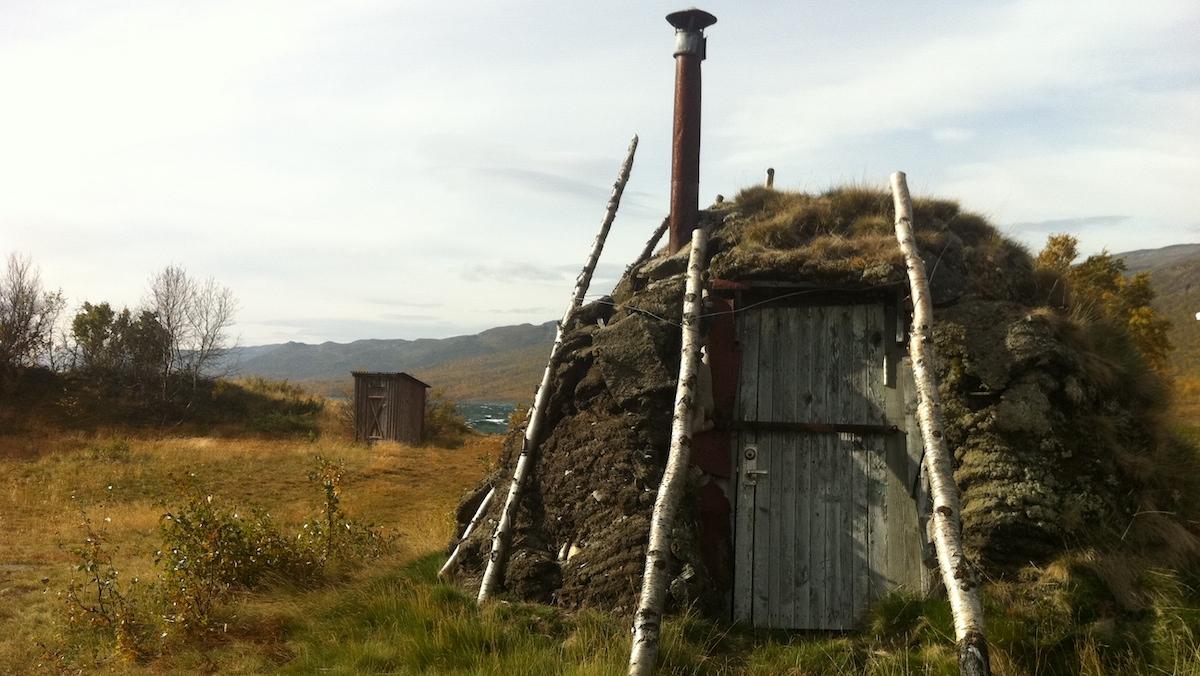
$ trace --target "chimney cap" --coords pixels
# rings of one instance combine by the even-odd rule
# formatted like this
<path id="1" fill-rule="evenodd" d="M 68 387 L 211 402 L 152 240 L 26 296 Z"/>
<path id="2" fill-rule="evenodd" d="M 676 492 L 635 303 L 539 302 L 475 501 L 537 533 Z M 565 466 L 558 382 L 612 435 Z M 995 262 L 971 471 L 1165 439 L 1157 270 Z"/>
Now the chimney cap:
<path id="1" fill-rule="evenodd" d="M 701 31 L 717 22 L 717 18 L 713 15 L 705 11 L 693 7 L 688 9 L 670 13 L 666 16 L 666 20 L 678 30 L 689 31 Z"/>

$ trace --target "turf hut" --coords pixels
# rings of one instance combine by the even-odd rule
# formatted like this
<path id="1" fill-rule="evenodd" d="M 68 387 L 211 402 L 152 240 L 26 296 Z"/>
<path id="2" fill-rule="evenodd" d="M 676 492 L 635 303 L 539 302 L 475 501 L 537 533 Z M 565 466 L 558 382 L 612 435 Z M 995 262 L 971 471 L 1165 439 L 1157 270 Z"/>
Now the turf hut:
<path id="1" fill-rule="evenodd" d="M 846 629 L 857 625 L 872 600 L 897 587 L 925 591 L 932 581 L 919 436 L 915 429 L 911 370 L 905 349 L 911 313 L 903 261 L 892 232 L 892 198 L 883 191 L 848 187 L 817 195 L 754 188 L 700 213 L 710 240 L 702 334 L 705 354 L 687 494 L 673 533 L 670 596 L 674 604 L 770 628 Z M 963 505 L 964 533 L 971 559 L 990 574 L 1002 575 L 1025 563 L 1049 560 L 1066 545 L 1105 528 L 1121 530 L 1140 507 L 1135 498 L 1137 456 L 1155 443 L 1143 416 L 1156 394 L 1135 375 L 1141 366 L 1126 346 L 1045 305 L 1057 283 L 1037 271 L 1028 253 L 952 201 L 916 200 L 914 226 L 936 306 L 936 363 Z M 610 296 L 585 306 L 564 333 L 564 357 L 554 374 L 536 467 L 518 511 L 503 589 L 512 597 L 574 607 L 598 607 L 629 613 L 636 605 L 652 506 L 666 460 L 680 349 L 680 314 L 688 247 L 670 256 L 664 251 L 629 269 Z M 500 507 L 493 500 L 477 529 L 462 545 L 455 574 L 470 588 L 478 583 Z M 521 430 L 512 431 L 496 474 L 462 503 L 458 520 L 465 526 L 490 488 L 505 491 L 521 444 Z"/>
<path id="2" fill-rule="evenodd" d="M 629 673 L 646 675 L 655 663 L 663 608 L 685 608 L 767 629 L 846 630 L 860 625 L 872 603 L 895 589 L 932 594 L 943 584 L 950 601 L 961 673 L 987 674 L 989 661 L 976 572 L 1002 578 L 1027 565 L 1050 562 L 1068 547 L 1130 547 L 1200 554 L 1200 540 L 1169 515 L 1193 499 L 1164 473 L 1155 411 L 1162 405 L 1161 385 L 1129 338 L 1129 329 L 1069 305 L 1063 265 L 1039 268 L 1028 252 L 952 201 L 910 200 L 902 173 L 893 176 L 893 193 L 858 186 L 811 194 L 773 190 L 773 181 L 697 211 L 700 69 L 713 16 L 693 8 L 666 17 L 676 29 L 676 87 L 670 216 L 609 296 L 580 307 L 632 163 L 635 136 L 592 251 L 575 287 L 526 427 L 509 433 L 496 473 L 462 501 L 457 514 L 462 533 L 443 569 L 485 600 L 497 595 L 573 608 L 594 607 L 634 616 Z M 1121 587 L 1121 568 L 1096 564 L 1092 573 Z M 667 248 L 651 253 L 664 230 L 670 232 Z"/>

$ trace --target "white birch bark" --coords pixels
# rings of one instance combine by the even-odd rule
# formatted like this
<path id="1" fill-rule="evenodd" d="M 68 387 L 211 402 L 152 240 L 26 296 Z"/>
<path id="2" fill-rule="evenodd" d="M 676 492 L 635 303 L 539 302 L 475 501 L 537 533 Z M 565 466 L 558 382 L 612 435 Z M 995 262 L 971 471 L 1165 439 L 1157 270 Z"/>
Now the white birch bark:
<path id="1" fill-rule="evenodd" d="M 960 497 L 953 473 L 953 460 L 945 439 L 942 407 L 934 368 L 933 323 L 932 305 L 925 265 L 918 251 L 913 232 L 911 200 L 904 172 L 894 172 L 890 178 L 896 214 L 895 232 L 906 261 L 913 306 L 913 327 L 909 347 L 918 397 L 917 416 L 925 450 L 925 464 L 932 500 L 932 533 L 940 570 L 953 613 L 961 674 L 971 676 L 986 676 L 991 673 L 978 585 L 963 551 Z"/>
<path id="2" fill-rule="evenodd" d="M 627 267 L 626 272 L 631 271 L 646 261 L 650 259 L 656 246 L 669 226 L 669 219 L 664 219 L 662 223 L 656 229 L 637 258 Z"/>
<path id="3" fill-rule="evenodd" d="M 640 676 L 652 673 L 657 657 L 666 592 L 669 582 L 669 562 L 671 554 L 671 531 L 684 489 L 690 464 L 693 406 L 696 400 L 697 370 L 700 360 L 700 343 L 699 326 L 702 303 L 702 285 L 706 261 L 707 235 L 703 229 L 697 227 L 693 232 L 683 307 L 681 357 L 672 424 L 671 444 L 665 470 L 658 489 L 652 517 L 639 603 L 634 619 L 629 671 L 630 676 Z"/>
<path id="4" fill-rule="evenodd" d="M 469 537 L 482 519 L 495 494 L 495 487 L 492 487 L 484 497 L 472 518 L 465 528 L 454 549 L 443 566 L 439 571 L 438 575 L 439 579 L 446 579 L 458 558 L 462 545 Z"/>
<path id="5" fill-rule="evenodd" d="M 555 340 L 529 416 L 522 448 L 499 520 L 491 539 L 491 552 L 481 583 L 477 601 L 482 604 L 496 591 L 502 576 L 512 536 L 512 527 L 519 501 L 526 479 L 535 459 L 552 379 L 561 358 L 561 349 L 565 332 L 569 329 L 587 291 L 630 174 L 639 138 L 635 135 L 630 144 L 607 205 L 605 215 L 589 256 L 577 279 L 570 303 L 557 327 Z"/>

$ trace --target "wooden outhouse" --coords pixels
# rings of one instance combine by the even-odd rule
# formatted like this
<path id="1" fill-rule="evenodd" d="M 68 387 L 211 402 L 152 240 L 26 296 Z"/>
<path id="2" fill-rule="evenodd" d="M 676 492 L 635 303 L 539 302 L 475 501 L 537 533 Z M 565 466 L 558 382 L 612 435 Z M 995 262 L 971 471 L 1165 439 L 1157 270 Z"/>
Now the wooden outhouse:
<path id="1" fill-rule="evenodd" d="M 841 293 L 796 283 L 714 281 L 708 351 L 714 396 L 714 429 L 696 436 L 696 461 L 712 479 L 711 500 L 700 494 L 702 531 L 720 534 L 708 549 L 725 555 L 708 564 L 723 569 L 731 618 L 760 628 L 844 630 L 858 626 L 872 601 L 901 585 L 919 592 L 929 580 L 927 541 L 917 502 L 924 499 L 920 470 L 922 444 L 915 420 L 915 390 L 906 354 L 899 288 Z"/>
<path id="2" fill-rule="evenodd" d="M 394 440 L 409 443 L 420 443 L 423 437 L 426 400 L 426 390 L 431 386 L 406 373 L 354 372 L 354 416 L 356 441 Z"/>

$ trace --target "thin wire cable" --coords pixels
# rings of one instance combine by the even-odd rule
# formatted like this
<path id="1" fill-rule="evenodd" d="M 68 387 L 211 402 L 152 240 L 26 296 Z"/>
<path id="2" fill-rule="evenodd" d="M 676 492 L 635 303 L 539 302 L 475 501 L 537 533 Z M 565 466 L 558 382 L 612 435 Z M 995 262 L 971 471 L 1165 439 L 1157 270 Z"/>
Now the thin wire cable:
<path id="1" fill-rule="evenodd" d="M 826 287 L 810 289 L 804 289 L 771 297 L 767 299 L 729 310 L 725 310 L 699 314 L 700 318 L 737 314 L 759 306 L 796 296 L 833 291 L 840 292 L 870 291 L 883 289 L 895 286 L 886 284 L 863 287 Z M 646 309 L 627 303 L 618 303 L 605 299 L 606 294 L 591 300 L 592 302 L 613 307 L 618 310 L 623 309 L 640 313 L 673 326 L 682 328 L 680 324 Z"/>

